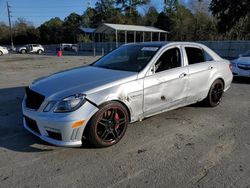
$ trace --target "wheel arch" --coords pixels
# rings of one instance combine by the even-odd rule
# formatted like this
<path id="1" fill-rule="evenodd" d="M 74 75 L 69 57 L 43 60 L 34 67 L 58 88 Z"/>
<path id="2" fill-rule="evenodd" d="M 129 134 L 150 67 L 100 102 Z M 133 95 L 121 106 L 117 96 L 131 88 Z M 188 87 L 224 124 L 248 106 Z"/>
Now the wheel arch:
<path id="1" fill-rule="evenodd" d="M 217 77 L 214 79 L 213 80 L 210 84 L 209 89 L 208 87 L 208 91 L 206 97 L 208 96 L 210 89 L 213 83 L 217 80 L 221 80 L 223 84 L 223 87 L 225 87 L 225 83 L 224 79 L 220 76 L 218 77 Z"/>
<path id="2" fill-rule="evenodd" d="M 126 104 L 122 101 L 118 99 L 114 99 L 112 100 L 106 101 L 101 103 L 98 105 L 97 106 L 94 102 L 93 105 L 94 105 L 99 109 L 94 113 L 93 114 L 88 120 L 88 123 L 87 121 L 86 126 L 82 134 L 82 138 L 85 139 L 87 139 L 89 130 L 89 127 L 92 125 L 90 124 L 92 119 L 97 112 L 99 111 L 101 106 L 106 104 L 110 102 L 117 102 L 124 106 L 127 111 L 129 120 L 130 123 L 131 119 L 131 112 Z"/>

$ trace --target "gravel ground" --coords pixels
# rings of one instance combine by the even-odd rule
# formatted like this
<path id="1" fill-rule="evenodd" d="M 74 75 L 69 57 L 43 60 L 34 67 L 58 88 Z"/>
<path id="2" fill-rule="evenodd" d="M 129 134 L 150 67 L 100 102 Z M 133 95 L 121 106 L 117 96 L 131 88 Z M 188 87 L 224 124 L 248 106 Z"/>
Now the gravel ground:
<path id="1" fill-rule="evenodd" d="M 115 146 L 103 149 L 94 149 L 87 145 L 81 148 L 67 148 L 52 146 L 40 140 L 23 129 L 22 122 L 21 101 L 24 94 L 23 87 L 29 85 L 33 79 L 58 71 L 86 64 L 95 60 L 90 56 L 64 56 L 60 58 L 53 56 L 25 55 L 14 54 L 0 57 L 0 163 L 0 187 L 250 187 L 250 125 L 249 121 L 250 113 L 250 79 L 238 79 L 234 81 L 229 91 L 225 94 L 221 105 L 212 109 L 193 105 L 157 115 L 140 122 L 134 123 L 129 126 L 123 139 Z"/>

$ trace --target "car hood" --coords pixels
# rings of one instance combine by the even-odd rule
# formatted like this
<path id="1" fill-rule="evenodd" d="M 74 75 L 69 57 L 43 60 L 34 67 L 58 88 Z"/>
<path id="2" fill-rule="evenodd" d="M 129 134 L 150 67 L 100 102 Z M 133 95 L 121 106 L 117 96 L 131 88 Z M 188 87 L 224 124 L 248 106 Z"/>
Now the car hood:
<path id="1" fill-rule="evenodd" d="M 236 62 L 239 63 L 244 64 L 248 64 L 249 66 L 250 62 L 250 57 L 241 57 L 237 59 Z"/>
<path id="2" fill-rule="evenodd" d="M 137 78 L 137 73 L 133 72 L 121 71 L 113 70 L 90 66 L 76 68 L 61 72 L 45 77 L 35 80 L 30 87 L 33 90 L 43 95 L 51 100 L 57 99 L 61 99 L 68 96 L 79 93 L 89 94 L 98 91 L 98 89 L 102 89 L 126 82 L 131 81 Z"/>

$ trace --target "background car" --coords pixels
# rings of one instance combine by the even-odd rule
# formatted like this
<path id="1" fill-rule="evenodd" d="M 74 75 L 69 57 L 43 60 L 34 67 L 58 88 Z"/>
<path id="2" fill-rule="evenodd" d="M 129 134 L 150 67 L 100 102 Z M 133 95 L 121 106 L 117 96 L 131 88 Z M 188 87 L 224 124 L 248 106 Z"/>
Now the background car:
<path id="1" fill-rule="evenodd" d="M 232 71 L 234 76 L 246 77 L 250 77 L 250 50 L 242 54 L 240 54 L 238 58 L 232 61 L 231 60 L 232 67 Z"/>
<path id="2" fill-rule="evenodd" d="M 64 51 L 72 51 L 77 52 L 78 48 L 76 44 L 65 43 L 61 43 L 63 44 L 60 44 L 60 48 Z"/>
<path id="3" fill-rule="evenodd" d="M 5 55 L 3 54 L 8 54 L 8 49 L 5 47 L 0 46 L 0 56 Z"/>
<path id="4" fill-rule="evenodd" d="M 61 146 L 81 146 L 84 137 L 88 138 L 91 143 L 97 147 L 106 147 L 116 144 L 124 136 L 128 123 L 139 121 L 150 116 L 198 102 L 203 101 L 207 106 L 214 107 L 220 104 L 224 91 L 228 90 L 232 81 L 231 65 L 229 61 L 223 59 L 210 49 L 204 45 L 193 43 L 170 42 L 170 43 L 153 42 L 151 43 L 128 44 L 118 48 L 104 56 L 95 62 L 88 66 L 76 68 L 51 75 L 34 81 L 31 86 L 26 88 L 26 95 L 23 101 L 22 106 L 24 118 L 24 127 L 29 131 L 44 140 L 50 143 Z"/>
<path id="5" fill-rule="evenodd" d="M 28 44 L 26 45 L 21 47 L 17 49 L 17 52 L 20 53 L 24 54 L 25 53 L 35 53 L 40 54 L 44 52 L 44 49 L 42 45 L 38 44 Z"/>

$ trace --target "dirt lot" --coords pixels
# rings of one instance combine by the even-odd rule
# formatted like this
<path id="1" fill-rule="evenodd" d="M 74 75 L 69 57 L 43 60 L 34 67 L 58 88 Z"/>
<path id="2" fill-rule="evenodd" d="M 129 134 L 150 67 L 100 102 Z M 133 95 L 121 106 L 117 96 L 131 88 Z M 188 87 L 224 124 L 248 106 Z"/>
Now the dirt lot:
<path id="1" fill-rule="evenodd" d="M 215 108 L 208 108 L 191 106 L 164 113 L 130 125 L 125 136 L 120 143 L 110 148 L 96 149 L 88 147 L 78 148 L 65 148 L 52 146 L 40 140 L 23 129 L 22 124 L 21 101 L 24 94 L 23 87 L 31 83 L 33 79 L 61 70 L 83 65 L 93 60 L 93 57 L 75 56 L 69 56 L 60 58 L 53 56 L 24 55 L 12 54 L 0 58 L 0 187 L 250 187 L 250 96 L 250 82 L 246 79 L 236 79 L 230 89 L 224 96 L 222 104 Z"/>

